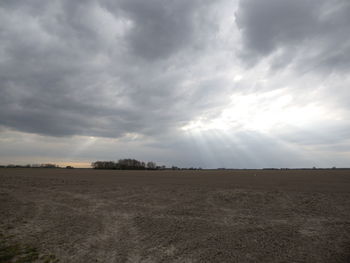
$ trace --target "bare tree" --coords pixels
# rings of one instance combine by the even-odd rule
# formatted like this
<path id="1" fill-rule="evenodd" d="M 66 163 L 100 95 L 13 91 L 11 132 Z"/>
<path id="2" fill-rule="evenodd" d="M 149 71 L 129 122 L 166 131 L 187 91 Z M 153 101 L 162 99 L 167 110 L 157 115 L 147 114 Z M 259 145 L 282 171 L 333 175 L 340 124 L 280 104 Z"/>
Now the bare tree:
<path id="1" fill-rule="evenodd" d="M 151 161 L 147 163 L 147 169 L 151 169 L 152 170 L 156 169 L 156 167 L 157 167 L 155 162 L 151 162 Z"/>

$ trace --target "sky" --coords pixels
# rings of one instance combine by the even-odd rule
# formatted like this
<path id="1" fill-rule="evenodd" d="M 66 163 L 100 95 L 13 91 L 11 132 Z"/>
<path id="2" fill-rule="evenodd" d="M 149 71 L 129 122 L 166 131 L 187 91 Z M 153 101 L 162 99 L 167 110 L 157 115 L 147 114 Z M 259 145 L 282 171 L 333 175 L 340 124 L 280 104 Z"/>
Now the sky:
<path id="1" fill-rule="evenodd" d="M 0 0 L 0 164 L 30 164 L 39 163 L 73 164 L 77 167 L 88 167 L 92 161 L 133 158 L 169 166 L 213 168 L 315 167 L 350 167 L 350 2 L 346 0 L 216 0 L 83 0 Z"/>

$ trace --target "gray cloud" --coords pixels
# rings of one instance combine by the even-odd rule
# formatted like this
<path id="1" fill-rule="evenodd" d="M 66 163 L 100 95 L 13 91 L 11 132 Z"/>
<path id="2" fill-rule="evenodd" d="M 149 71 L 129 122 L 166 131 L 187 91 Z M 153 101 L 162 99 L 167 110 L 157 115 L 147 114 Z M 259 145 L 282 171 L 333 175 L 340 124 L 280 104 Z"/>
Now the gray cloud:
<path id="1" fill-rule="evenodd" d="M 245 59 L 253 63 L 264 57 L 271 55 L 275 55 L 275 67 L 284 66 L 294 62 L 306 72 L 316 69 L 336 70 L 340 69 L 344 71 L 349 70 L 350 58 L 350 31 L 349 27 L 350 19 L 350 3 L 345 0 L 319 1 L 317 0 L 305 1 L 301 0 L 291 1 L 267 0 L 268 1 L 249 0 L 240 2 L 236 15 L 236 22 L 241 31 L 242 35 L 244 48 L 241 55 Z"/>
<path id="2" fill-rule="evenodd" d="M 292 160 L 301 165 L 309 163 L 306 152 L 295 148 L 319 146 L 323 142 L 330 149 L 340 149 L 337 145 L 348 140 L 349 114 L 348 100 L 350 79 L 346 75 L 350 62 L 350 5 L 346 0 L 318 1 L 286 1 L 268 0 L 214 1 L 204 0 L 184 1 L 98 0 L 78 1 L 62 0 L 44 1 L 4 0 L 0 2 L 0 135 L 4 133 L 0 153 L 3 158 L 8 153 L 20 155 L 6 140 L 15 134 L 16 140 L 22 136 L 32 137 L 35 142 L 26 144 L 25 156 L 46 154 L 54 143 L 58 153 L 52 157 L 62 158 L 71 144 L 78 148 L 90 136 L 101 137 L 90 153 L 81 153 L 81 160 L 104 158 L 114 154 L 131 154 L 142 159 L 147 157 L 164 162 L 168 159 L 177 160 L 179 165 L 211 167 L 222 166 L 233 167 L 293 165 Z M 310 124 L 303 127 L 296 125 L 284 126 L 278 123 L 266 133 L 262 132 L 258 122 L 267 123 L 282 111 L 290 119 L 288 109 L 303 108 L 322 109 L 322 113 L 305 112 Z M 206 127 L 200 132 L 180 129 L 199 120 L 203 123 L 215 123 L 229 107 L 224 120 L 234 119 L 235 123 L 220 123 L 233 128 L 227 133 Z M 133 149 L 128 152 L 109 150 L 110 145 Z M 243 125 L 256 121 L 254 133 Z M 332 139 L 324 135 L 328 132 L 336 135 Z M 41 143 L 38 152 L 32 146 Z M 283 120 L 284 116 L 278 116 L 277 120 Z"/>
<path id="3" fill-rule="evenodd" d="M 149 60 L 160 58 L 168 57 L 188 44 L 191 44 L 194 36 L 194 24 L 193 17 L 194 9 L 199 6 L 197 1 L 181 1 L 166 2 L 158 0 L 147 1 L 147 2 L 141 0 L 131 1 L 121 1 L 121 8 L 132 21 L 132 26 L 127 35 L 127 39 L 130 44 L 131 50 L 134 54 Z"/>
<path id="4" fill-rule="evenodd" d="M 208 105 L 209 98 L 199 97 L 194 98 L 190 95 L 186 98 L 183 94 L 198 94 L 198 86 L 185 91 L 181 87 L 196 57 L 190 58 L 191 52 L 172 59 L 169 57 L 195 42 L 196 13 L 201 20 L 207 12 L 200 2 L 179 1 L 166 4 L 162 1 L 152 1 L 146 4 L 141 1 L 87 1 L 55 1 L 41 5 L 37 2 L 10 1 L 0 5 L 1 19 L 1 48 L 0 77 L 1 85 L 0 96 L 1 124 L 23 131 L 58 136 L 79 134 L 118 137 L 128 132 L 146 133 L 150 134 L 172 128 L 190 119 Z"/>

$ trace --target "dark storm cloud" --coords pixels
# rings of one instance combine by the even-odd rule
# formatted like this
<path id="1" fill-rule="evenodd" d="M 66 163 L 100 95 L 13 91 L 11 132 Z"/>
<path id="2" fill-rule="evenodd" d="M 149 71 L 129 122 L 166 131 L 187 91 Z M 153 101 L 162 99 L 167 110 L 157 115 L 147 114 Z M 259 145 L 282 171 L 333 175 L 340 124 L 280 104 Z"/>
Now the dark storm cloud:
<path id="1" fill-rule="evenodd" d="M 283 0 L 268 0 L 264 1 L 254 0 L 241 0 L 236 15 L 236 22 L 242 33 L 244 49 L 242 49 L 242 57 L 251 62 L 255 62 L 264 57 L 271 55 L 275 55 L 275 60 L 271 63 L 275 63 L 277 68 L 295 62 L 304 70 L 309 71 L 314 69 L 339 70 L 345 71 L 349 69 L 350 61 L 350 2 L 346 0 L 312 0 L 308 1 L 300 0 L 291 1 Z"/>
<path id="2" fill-rule="evenodd" d="M 140 1 L 61 1 L 41 2 L 43 1 L 3 1 L 0 5 L 0 41 L 0 124 L 22 131 L 58 136 L 75 135 L 73 134 L 118 137 L 129 132 L 151 134 L 178 127 L 202 110 L 208 103 L 209 98 L 193 97 L 201 87 L 184 88 L 183 84 L 196 57 L 191 58 L 191 54 L 184 51 L 200 40 L 196 33 L 201 21 L 207 20 L 208 14 L 203 1 L 159 1 L 153 0 L 148 2 Z M 217 88 L 218 92 L 226 88 Z"/>
<path id="3" fill-rule="evenodd" d="M 196 1 L 187 1 L 183 0 L 177 1 L 171 1 L 153 0 L 149 1 L 135 0 L 133 1 L 123 0 L 120 5 L 123 10 L 132 21 L 132 28 L 126 36 L 134 53 L 144 58 L 152 60 L 169 56 L 188 44 L 190 44 L 194 35 L 194 27 L 193 14 L 197 6 Z"/>

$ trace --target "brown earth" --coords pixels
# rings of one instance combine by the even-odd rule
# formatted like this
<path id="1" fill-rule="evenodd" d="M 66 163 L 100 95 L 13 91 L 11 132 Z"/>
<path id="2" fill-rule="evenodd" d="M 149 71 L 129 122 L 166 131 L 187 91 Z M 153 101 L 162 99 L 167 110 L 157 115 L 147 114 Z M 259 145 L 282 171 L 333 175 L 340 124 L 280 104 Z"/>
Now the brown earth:
<path id="1" fill-rule="evenodd" d="M 84 169 L 0 169 L 0 228 L 2 236 L 10 237 L 17 242 L 35 247 L 43 255 L 53 255 L 61 262 L 256 262 L 350 262 L 350 172 L 345 170 L 269 171 L 246 170 L 242 171 L 107 171 Z"/>

